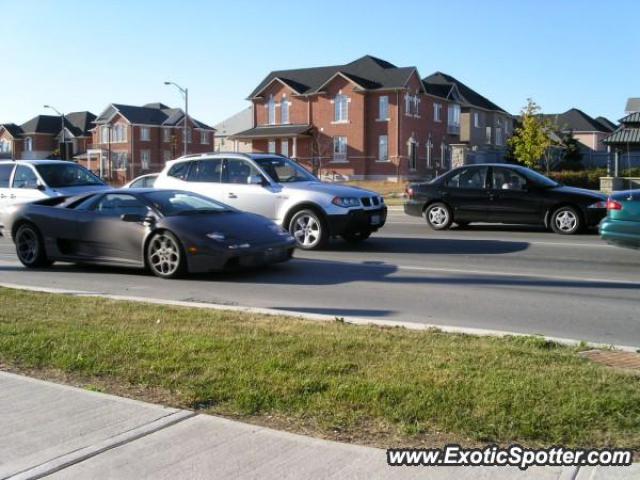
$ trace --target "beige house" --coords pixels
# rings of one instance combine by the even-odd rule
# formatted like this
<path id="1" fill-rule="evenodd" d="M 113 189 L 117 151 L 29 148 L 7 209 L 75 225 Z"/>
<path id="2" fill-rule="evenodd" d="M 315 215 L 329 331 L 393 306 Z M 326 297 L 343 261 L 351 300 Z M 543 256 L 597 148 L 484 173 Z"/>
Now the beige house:
<path id="1" fill-rule="evenodd" d="M 565 133 L 572 132 L 574 137 L 586 150 L 594 152 L 603 152 L 607 151 L 607 147 L 602 141 L 615 130 L 617 126 L 604 117 L 593 118 L 584 112 L 576 108 L 572 108 L 563 113 L 544 115 L 544 118 L 556 126 L 558 131 Z"/>
<path id="2" fill-rule="evenodd" d="M 217 152 L 223 151 L 242 152 L 248 153 L 252 151 L 252 144 L 251 140 L 244 140 L 229 138 L 235 134 L 250 129 L 253 125 L 253 106 L 251 106 L 214 125 L 216 132 L 214 138 L 214 150 Z"/>

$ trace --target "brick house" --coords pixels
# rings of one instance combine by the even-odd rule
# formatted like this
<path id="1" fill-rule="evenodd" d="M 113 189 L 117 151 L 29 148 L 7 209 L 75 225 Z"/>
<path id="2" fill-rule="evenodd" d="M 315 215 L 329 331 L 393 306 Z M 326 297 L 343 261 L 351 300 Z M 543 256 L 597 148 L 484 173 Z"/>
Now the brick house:
<path id="1" fill-rule="evenodd" d="M 237 134 L 232 137 L 251 142 L 253 151 L 279 153 L 294 158 L 322 176 L 337 178 L 367 179 L 388 179 L 424 177 L 448 168 L 448 145 L 458 137 L 446 131 L 449 100 L 435 96 L 426 91 L 416 67 L 398 67 L 386 61 L 370 56 L 365 56 L 345 65 L 278 71 L 271 72 L 248 97 L 254 107 L 253 127 Z"/>
<path id="2" fill-rule="evenodd" d="M 0 125 L 0 158 L 11 159 L 42 159 L 66 157 L 71 158 L 85 153 L 91 144 L 91 133 L 92 123 L 96 117 L 89 111 L 68 113 L 64 117 L 64 136 L 62 132 L 62 120 L 61 116 L 39 115 L 20 125 L 12 123 Z"/>
<path id="3" fill-rule="evenodd" d="M 452 77 L 438 72 L 422 80 L 416 67 L 398 67 L 386 61 L 367 55 L 345 65 L 276 71 L 270 73 L 248 97 L 254 107 L 253 127 L 231 137 L 252 142 L 253 151 L 280 153 L 298 160 L 319 174 L 331 178 L 376 179 L 420 178 L 433 176 L 451 168 L 452 146 L 461 144 L 475 148 L 476 135 L 466 126 L 475 111 L 481 112 L 483 120 L 491 125 L 491 145 L 506 141 L 506 136 L 513 131 L 511 115 Z M 503 147 L 497 150 L 496 157 L 505 153 Z M 504 124 L 503 131 L 495 128 Z"/>
<path id="4" fill-rule="evenodd" d="M 95 126 L 92 130 L 92 147 L 80 161 L 88 168 L 100 175 L 117 183 L 126 182 L 142 174 L 160 171 L 166 162 L 183 154 L 184 114 L 182 109 L 169 107 L 161 103 L 151 103 L 143 106 L 134 106 L 118 104 L 110 104 L 94 121 Z M 187 153 L 205 153 L 213 150 L 213 137 L 215 129 L 189 116 L 188 121 L 188 144 Z"/>
<path id="5" fill-rule="evenodd" d="M 426 91 L 437 97 L 446 99 L 449 103 L 447 132 L 458 137 L 456 147 L 466 152 L 466 159 L 464 163 L 475 162 L 500 161 L 506 153 L 507 139 L 514 131 L 514 117 L 499 106 L 450 75 L 440 72 L 435 72 L 422 80 Z"/>

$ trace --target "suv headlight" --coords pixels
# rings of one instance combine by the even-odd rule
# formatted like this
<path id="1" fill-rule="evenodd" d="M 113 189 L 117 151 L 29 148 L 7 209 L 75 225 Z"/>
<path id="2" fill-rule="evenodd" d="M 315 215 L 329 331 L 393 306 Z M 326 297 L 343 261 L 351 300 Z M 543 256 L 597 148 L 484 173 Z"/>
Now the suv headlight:
<path id="1" fill-rule="evenodd" d="M 333 204 L 342 207 L 346 208 L 353 207 L 358 207 L 361 203 L 359 198 L 355 197 L 334 197 L 332 201 Z"/>
<path id="2" fill-rule="evenodd" d="M 605 201 L 603 200 L 590 205 L 586 208 L 593 209 L 606 209 L 607 207 L 607 201 Z"/>

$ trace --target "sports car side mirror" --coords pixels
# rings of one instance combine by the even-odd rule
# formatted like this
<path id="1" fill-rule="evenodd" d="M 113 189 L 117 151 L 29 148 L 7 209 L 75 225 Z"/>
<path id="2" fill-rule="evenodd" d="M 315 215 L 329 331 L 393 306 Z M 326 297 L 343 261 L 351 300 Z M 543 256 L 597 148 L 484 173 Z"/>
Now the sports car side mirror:
<path id="1" fill-rule="evenodd" d="M 138 214 L 122 214 L 120 217 L 121 220 L 125 222 L 139 223 L 145 221 L 146 217 L 143 216 Z"/>

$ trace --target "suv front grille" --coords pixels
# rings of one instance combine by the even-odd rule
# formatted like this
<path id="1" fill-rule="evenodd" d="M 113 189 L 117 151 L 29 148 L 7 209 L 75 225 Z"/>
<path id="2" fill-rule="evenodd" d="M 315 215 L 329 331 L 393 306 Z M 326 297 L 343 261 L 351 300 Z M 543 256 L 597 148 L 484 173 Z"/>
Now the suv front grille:
<path id="1" fill-rule="evenodd" d="M 361 197 L 361 201 L 363 205 L 363 206 L 367 207 L 371 206 L 371 199 L 368 197 L 363 197 L 362 199 Z"/>
<path id="2" fill-rule="evenodd" d="M 379 205 L 379 198 L 377 197 L 372 197 L 373 203 L 376 207 L 377 206 Z"/>

